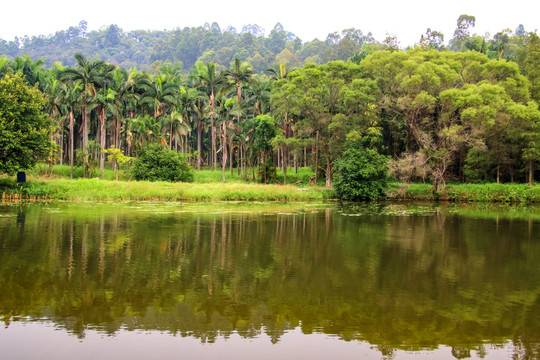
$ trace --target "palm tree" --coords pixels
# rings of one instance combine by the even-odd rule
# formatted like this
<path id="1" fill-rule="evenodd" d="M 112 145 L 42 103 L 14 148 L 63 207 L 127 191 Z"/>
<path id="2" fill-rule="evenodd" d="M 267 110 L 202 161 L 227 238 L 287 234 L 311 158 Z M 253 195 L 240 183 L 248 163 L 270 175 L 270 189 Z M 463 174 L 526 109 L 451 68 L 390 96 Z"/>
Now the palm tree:
<path id="1" fill-rule="evenodd" d="M 153 111 L 153 115 L 155 119 L 164 114 L 167 107 L 175 104 L 179 90 L 179 86 L 172 80 L 173 78 L 169 75 L 159 75 L 151 79 L 142 80 L 140 86 L 145 90 L 140 99 L 140 104 L 148 104 Z"/>
<path id="2" fill-rule="evenodd" d="M 216 138 L 216 130 L 214 124 L 215 96 L 219 92 L 228 84 L 226 74 L 220 71 L 216 71 L 216 64 L 212 63 L 207 63 L 205 67 L 200 62 L 196 65 L 199 69 L 198 75 L 201 82 L 206 85 L 206 89 L 209 94 L 209 103 L 210 107 L 209 111 L 211 123 L 212 141 L 212 159 L 213 169 L 215 168 L 215 164 L 217 161 Z M 197 167 L 199 171 L 201 160 L 199 156 Z M 198 149 L 200 153 L 200 137 L 198 143 Z M 201 122 L 198 126 L 202 126 Z"/>
<path id="3" fill-rule="evenodd" d="M 45 61 L 41 59 L 34 62 L 28 55 L 23 55 L 25 56 L 15 58 L 12 64 L 13 70 L 17 73 L 23 76 L 30 86 L 33 86 L 37 84 L 40 90 L 44 92 L 45 84 L 44 78 L 46 71 L 43 67 Z"/>
<path id="4" fill-rule="evenodd" d="M 96 95 L 97 89 L 105 80 L 114 67 L 113 67 L 102 60 L 96 60 L 91 62 L 90 58 L 85 58 L 82 54 L 78 53 L 74 55 L 77 62 L 77 67 L 75 68 L 70 67 L 63 69 L 59 72 L 59 80 L 66 81 L 80 81 L 82 88 L 81 106 L 83 134 L 82 137 L 82 147 L 85 154 L 87 154 L 88 140 L 88 118 L 89 112 L 87 108 L 89 104 L 89 99 L 93 98 Z"/>
<path id="5" fill-rule="evenodd" d="M 250 83 L 253 75 L 254 74 L 252 66 L 246 62 L 242 62 L 236 57 L 234 62 L 231 66 L 231 68 L 226 71 L 226 74 L 237 88 L 237 97 L 238 103 L 241 103 L 241 99 L 242 91 L 241 86 L 246 83 Z"/>
<path id="6" fill-rule="evenodd" d="M 280 80 L 288 78 L 290 71 L 287 70 L 286 65 L 287 64 L 281 63 L 279 65 L 275 65 L 273 68 L 269 68 L 265 71 L 269 73 L 271 73 L 270 78 L 274 80 Z"/>
<path id="7" fill-rule="evenodd" d="M 233 64 L 231 64 L 231 68 L 226 71 L 226 75 L 228 76 L 232 83 L 237 89 L 237 109 L 236 113 L 238 122 L 240 122 L 240 113 L 242 93 L 242 85 L 245 84 L 250 83 L 254 74 L 252 66 L 246 62 L 242 62 L 236 57 Z M 231 150 L 231 167 L 232 165 L 232 148 Z M 226 127 L 224 130 L 226 131 Z M 231 171 L 232 173 L 232 166 Z"/>
<path id="8" fill-rule="evenodd" d="M 99 156 L 101 175 L 102 178 L 104 178 L 104 161 L 105 155 L 104 151 L 106 147 L 106 131 L 105 127 L 107 119 L 107 113 L 111 112 L 115 118 L 118 116 L 118 109 L 117 105 L 116 100 L 118 94 L 113 90 L 104 86 L 96 93 L 95 100 L 97 107 L 97 111 L 99 122 L 100 143 L 101 151 Z"/>
<path id="9" fill-rule="evenodd" d="M 47 94 L 48 104 L 48 110 L 51 118 L 57 124 L 57 131 L 55 131 L 54 138 L 59 147 L 59 159 L 60 165 L 62 165 L 63 159 L 63 123 L 65 119 L 65 114 L 62 114 L 65 106 L 65 100 L 63 88 L 65 85 L 54 77 L 49 77 L 44 85 L 45 93 Z"/>
<path id="10" fill-rule="evenodd" d="M 78 105 L 81 101 L 83 89 L 81 83 L 77 82 L 71 86 L 67 85 L 64 85 L 64 94 L 66 105 L 68 109 L 69 119 L 70 119 L 69 124 L 70 138 L 69 142 L 70 164 L 70 177 L 73 178 L 74 156 L 74 133 L 75 119 L 74 112 Z"/>

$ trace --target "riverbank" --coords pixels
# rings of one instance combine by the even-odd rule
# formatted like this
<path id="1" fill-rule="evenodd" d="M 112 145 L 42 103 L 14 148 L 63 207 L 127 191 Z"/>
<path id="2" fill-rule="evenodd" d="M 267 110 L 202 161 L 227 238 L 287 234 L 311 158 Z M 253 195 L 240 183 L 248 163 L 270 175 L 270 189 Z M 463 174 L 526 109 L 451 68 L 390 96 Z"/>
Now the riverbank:
<path id="1" fill-rule="evenodd" d="M 141 201 L 152 200 L 186 201 L 305 201 L 334 199 L 334 192 L 324 187 L 301 184 L 293 185 L 265 185 L 242 181 L 238 175 L 238 179 L 228 179 L 226 183 L 216 182 L 213 175 L 201 173 L 194 183 L 143 182 L 90 179 L 49 178 L 42 176 L 30 175 L 26 184 L 18 187 L 13 177 L 0 177 L 0 193 L 4 202 L 23 199 L 40 200 L 121 200 Z M 437 201 L 460 202 L 505 203 L 523 202 L 530 203 L 540 203 L 540 183 L 529 186 L 525 184 L 449 184 L 441 192 L 434 192 L 431 184 L 394 184 L 388 191 L 387 200 L 404 201 Z"/>
<path id="2" fill-rule="evenodd" d="M 438 201 L 461 202 L 500 202 L 504 203 L 513 202 L 525 202 L 536 203 L 540 202 L 540 184 L 536 183 L 531 186 L 524 184 L 503 184 L 490 183 L 486 184 L 448 184 L 442 191 L 434 192 L 432 184 L 408 184 L 390 189 L 388 193 L 389 199 L 398 200 L 421 201 Z"/>
<path id="3" fill-rule="evenodd" d="M 244 183 L 179 183 L 157 182 L 116 181 L 92 179 L 46 179 L 42 178 L 30 179 L 24 186 L 16 186 L 13 179 L 2 178 L 0 182 L 0 190 L 3 200 L 34 199 L 69 200 L 127 200 L 142 201 L 146 200 L 193 201 L 227 200 L 246 201 L 260 200 L 271 201 L 291 201 L 322 200 L 330 196 L 331 191 L 320 187 L 301 187 L 290 185 L 268 185 Z"/>

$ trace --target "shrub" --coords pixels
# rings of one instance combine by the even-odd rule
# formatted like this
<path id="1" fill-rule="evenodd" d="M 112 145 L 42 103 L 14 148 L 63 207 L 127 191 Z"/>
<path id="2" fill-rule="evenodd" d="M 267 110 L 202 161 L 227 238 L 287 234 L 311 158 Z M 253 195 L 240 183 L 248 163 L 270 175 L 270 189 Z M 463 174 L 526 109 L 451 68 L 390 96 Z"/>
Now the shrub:
<path id="1" fill-rule="evenodd" d="M 337 161 L 337 169 L 338 173 L 334 183 L 335 193 L 338 198 L 345 200 L 369 200 L 385 198 L 385 193 L 389 185 L 388 178 L 388 158 L 380 154 L 375 149 L 366 149 L 359 145 L 354 145 L 345 151 L 342 158 Z"/>
<path id="2" fill-rule="evenodd" d="M 175 182 L 179 181 L 186 182 L 193 182 L 193 172 L 191 168 L 183 155 L 177 153 L 159 144 L 152 144 L 141 149 L 130 171 L 135 180 L 158 181 L 164 181 Z"/>

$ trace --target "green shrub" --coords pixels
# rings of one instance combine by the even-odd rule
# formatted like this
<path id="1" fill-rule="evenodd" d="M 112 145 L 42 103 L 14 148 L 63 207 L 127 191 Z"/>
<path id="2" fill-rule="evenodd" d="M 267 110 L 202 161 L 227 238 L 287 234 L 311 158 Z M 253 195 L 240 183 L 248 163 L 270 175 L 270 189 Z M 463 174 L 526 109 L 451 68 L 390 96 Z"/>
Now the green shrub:
<path id="1" fill-rule="evenodd" d="M 338 198 L 345 200 L 371 200 L 385 198 L 387 189 L 389 185 L 388 173 L 388 158 L 380 154 L 375 149 L 368 149 L 364 148 L 359 145 L 355 145 L 345 151 L 343 156 L 337 163 L 337 168 L 338 174 L 334 183 L 335 193 Z"/>
<path id="2" fill-rule="evenodd" d="M 179 181 L 186 182 L 193 182 L 193 171 L 186 160 L 183 155 L 177 153 L 159 144 L 152 144 L 141 149 L 137 158 L 136 158 L 130 171 L 135 180 L 158 181 L 164 181 L 175 182 Z"/>

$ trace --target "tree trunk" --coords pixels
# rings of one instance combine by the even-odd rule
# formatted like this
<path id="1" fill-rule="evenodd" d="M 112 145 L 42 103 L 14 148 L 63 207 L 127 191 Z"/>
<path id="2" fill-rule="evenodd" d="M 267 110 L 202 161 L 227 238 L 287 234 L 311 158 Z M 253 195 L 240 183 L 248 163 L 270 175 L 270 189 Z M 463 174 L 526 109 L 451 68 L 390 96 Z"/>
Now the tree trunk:
<path id="1" fill-rule="evenodd" d="M 282 166 L 284 177 L 284 184 L 288 183 L 287 182 L 287 174 L 288 160 L 287 162 L 288 157 L 287 146 L 285 145 L 283 145 L 282 154 Z"/>
<path id="2" fill-rule="evenodd" d="M 83 132 L 82 137 L 82 142 L 83 152 L 84 154 L 88 154 L 88 122 L 86 110 L 86 106 L 84 104 L 81 108 L 82 114 L 82 128 Z M 85 98 L 83 101 L 86 102 Z"/>
<path id="3" fill-rule="evenodd" d="M 213 113 L 211 116 L 211 133 L 212 141 L 211 139 L 212 145 L 212 162 L 211 160 L 212 171 L 215 170 L 217 161 L 217 156 L 216 141 L 217 143 L 216 134 L 216 129 L 214 125 Z"/>
<path id="4" fill-rule="evenodd" d="M 510 166 L 510 170 L 509 168 L 510 174 L 511 182 L 513 185 L 514 181 L 514 170 L 513 166 Z"/>
<path id="5" fill-rule="evenodd" d="M 529 162 L 529 186 L 532 186 L 532 182 L 534 181 L 534 163 L 532 159 L 530 159 Z"/>
<path id="6" fill-rule="evenodd" d="M 70 122 L 69 128 L 70 132 L 70 164 L 71 170 L 70 175 L 72 179 L 73 177 L 74 155 L 74 119 L 73 112 L 71 111 L 69 112 Z"/>
<path id="7" fill-rule="evenodd" d="M 267 182 L 266 165 L 266 155 L 264 151 L 262 154 L 262 164 L 264 171 L 264 184 L 268 183 Z"/>
<path id="8" fill-rule="evenodd" d="M 62 167 L 63 164 L 64 150 L 64 141 L 63 126 L 63 122 L 62 120 L 62 125 L 60 131 L 60 136 L 59 159 L 59 163 Z"/>
<path id="9" fill-rule="evenodd" d="M 326 157 L 327 162 L 326 177 L 326 187 L 332 187 L 332 179 L 331 162 L 329 156 Z"/>
<path id="10" fill-rule="evenodd" d="M 197 149 L 198 153 L 197 164 L 197 170 L 201 171 L 202 151 L 202 133 L 203 127 L 202 120 L 199 120 L 199 122 L 197 128 Z"/>
<path id="11" fill-rule="evenodd" d="M 172 128 L 173 130 L 172 119 L 171 121 L 170 127 L 169 142 L 169 149 L 172 150 L 172 139 L 173 135 Z"/>
<path id="12" fill-rule="evenodd" d="M 99 155 L 100 161 L 101 178 L 103 179 L 104 177 L 104 160 L 105 156 L 104 152 L 106 144 L 105 145 L 106 137 L 105 129 L 106 113 L 105 109 L 104 107 L 100 109 L 100 115 L 98 116 L 100 124 L 100 139 L 101 151 Z"/>
<path id="13" fill-rule="evenodd" d="M 316 156 L 315 165 L 315 185 L 317 184 L 318 174 L 319 155 L 318 147 L 319 139 L 319 130 L 317 130 L 316 133 L 315 152 L 315 158 Z"/>
<path id="14" fill-rule="evenodd" d="M 227 160 L 228 155 L 227 152 L 227 146 L 226 123 L 227 122 L 223 121 L 223 131 L 222 138 L 223 136 L 222 149 L 222 179 L 224 183 L 226 181 L 225 176 L 225 171 Z"/>
<path id="15" fill-rule="evenodd" d="M 229 156 L 230 154 L 229 164 L 231 179 L 233 175 L 233 153 L 232 138 L 229 138 Z"/>

